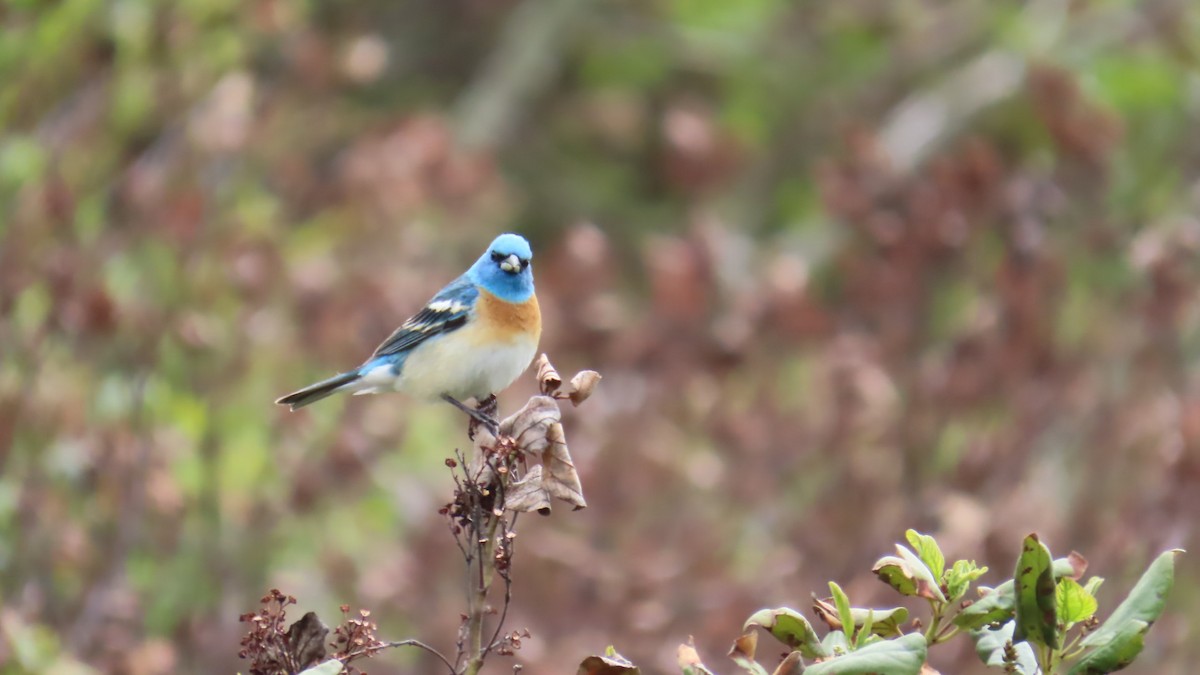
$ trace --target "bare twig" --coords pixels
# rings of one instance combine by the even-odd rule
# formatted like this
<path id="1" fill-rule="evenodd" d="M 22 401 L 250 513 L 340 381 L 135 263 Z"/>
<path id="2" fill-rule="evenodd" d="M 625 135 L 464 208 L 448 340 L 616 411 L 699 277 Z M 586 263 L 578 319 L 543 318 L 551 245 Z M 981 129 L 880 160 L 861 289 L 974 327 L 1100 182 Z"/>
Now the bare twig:
<path id="1" fill-rule="evenodd" d="M 384 648 L 395 648 L 407 646 L 412 646 L 423 650 L 435 656 L 448 670 L 452 675 L 457 673 L 456 669 L 444 655 L 437 649 L 419 640 L 413 639 L 406 639 L 384 643 Z M 366 656 L 377 650 L 362 650 L 357 652 L 352 652 L 341 659 L 344 663 L 359 656 Z"/>

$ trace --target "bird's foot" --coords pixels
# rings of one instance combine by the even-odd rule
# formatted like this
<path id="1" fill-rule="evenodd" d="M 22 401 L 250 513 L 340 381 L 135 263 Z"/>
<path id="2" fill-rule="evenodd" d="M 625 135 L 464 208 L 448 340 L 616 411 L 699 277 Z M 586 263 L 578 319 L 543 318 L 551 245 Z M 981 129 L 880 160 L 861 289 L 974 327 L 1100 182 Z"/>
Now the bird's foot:
<path id="1" fill-rule="evenodd" d="M 488 420 L 485 424 L 494 437 L 499 437 L 498 408 L 498 402 L 495 394 L 490 394 L 485 398 L 478 401 L 475 410 L 477 414 L 481 415 Z M 470 439 L 474 439 L 475 430 L 480 423 L 478 417 L 472 415 L 469 425 L 468 434 Z"/>
<path id="2" fill-rule="evenodd" d="M 468 432 L 469 438 L 474 441 L 475 429 L 480 425 L 486 428 L 495 436 L 499 436 L 499 423 L 495 416 L 498 409 L 496 397 L 491 395 L 480 402 L 478 408 L 473 408 L 444 393 L 442 398 L 462 411 L 470 417 Z"/>

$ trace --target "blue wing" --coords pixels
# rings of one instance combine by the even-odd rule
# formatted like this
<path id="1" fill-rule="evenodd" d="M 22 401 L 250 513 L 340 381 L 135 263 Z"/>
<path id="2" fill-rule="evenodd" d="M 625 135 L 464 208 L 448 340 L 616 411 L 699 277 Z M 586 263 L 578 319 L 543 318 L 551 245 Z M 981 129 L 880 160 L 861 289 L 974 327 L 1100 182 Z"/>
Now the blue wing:
<path id="1" fill-rule="evenodd" d="M 449 284 L 436 294 L 425 306 L 422 310 L 407 320 L 376 349 L 369 362 L 381 357 L 400 354 L 408 351 L 431 337 L 450 332 L 462 327 L 468 319 L 479 293 L 474 284 L 464 275 Z"/>

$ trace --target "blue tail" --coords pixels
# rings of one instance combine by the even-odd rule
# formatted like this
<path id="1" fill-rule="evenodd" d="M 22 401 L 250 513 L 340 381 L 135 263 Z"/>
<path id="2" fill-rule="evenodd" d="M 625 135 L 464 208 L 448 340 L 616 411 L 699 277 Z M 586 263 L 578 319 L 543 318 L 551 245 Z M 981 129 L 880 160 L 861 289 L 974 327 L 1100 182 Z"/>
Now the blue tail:
<path id="1" fill-rule="evenodd" d="M 358 380 L 361 376 L 359 370 L 352 370 L 313 384 L 276 400 L 277 404 L 290 406 L 293 411 L 330 396 L 345 386 Z"/>

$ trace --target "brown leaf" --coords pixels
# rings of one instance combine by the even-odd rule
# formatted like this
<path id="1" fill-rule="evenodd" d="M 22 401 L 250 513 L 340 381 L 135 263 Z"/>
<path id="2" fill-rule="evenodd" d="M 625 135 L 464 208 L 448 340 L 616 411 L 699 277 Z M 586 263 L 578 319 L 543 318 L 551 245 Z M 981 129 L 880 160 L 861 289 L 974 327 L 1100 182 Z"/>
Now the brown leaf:
<path id="1" fill-rule="evenodd" d="M 549 360 L 547 355 L 543 352 L 535 362 L 537 370 L 537 376 L 541 393 L 545 395 L 552 395 L 562 384 L 562 380 L 558 373 Z"/>
<path id="2" fill-rule="evenodd" d="M 805 670 L 801 659 L 801 655 L 799 651 L 793 651 L 780 663 L 773 673 L 773 675 L 800 675 Z"/>
<path id="3" fill-rule="evenodd" d="M 508 488 L 517 491 L 518 497 L 506 498 L 506 506 L 515 510 L 549 512 L 548 496 L 571 503 L 576 510 L 586 507 L 579 478 L 569 453 L 560 419 L 561 413 L 556 400 L 548 396 L 535 396 L 530 399 L 523 408 L 500 423 L 500 434 L 512 437 L 522 452 L 542 457 L 542 467 L 535 467 L 519 482 Z"/>
<path id="4" fill-rule="evenodd" d="M 577 406 L 590 397 L 602 377 L 598 372 L 590 370 L 584 370 L 576 374 L 571 380 L 572 391 L 568 394 L 573 405 Z"/>
<path id="5" fill-rule="evenodd" d="M 565 441 L 565 436 L 561 423 L 555 422 L 547 429 L 546 438 L 549 444 L 543 454 L 543 465 L 548 473 L 543 480 L 543 486 L 550 495 L 573 505 L 576 511 L 586 507 L 586 501 L 582 493 L 582 486 Z"/>
<path id="6" fill-rule="evenodd" d="M 824 622 L 831 630 L 842 630 L 843 626 L 839 613 L 835 605 L 826 600 L 819 599 L 814 594 L 813 599 L 813 609 L 818 618 Z"/>
<path id="7" fill-rule="evenodd" d="M 290 626 L 287 632 L 287 644 L 295 662 L 301 669 L 305 669 L 323 661 L 326 655 L 325 640 L 329 630 L 320 620 L 315 612 L 310 611 Z"/>
<path id="8" fill-rule="evenodd" d="M 550 425 L 559 422 L 561 414 L 556 401 L 549 396 L 533 396 L 524 407 L 500 423 L 500 433 L 513 438 L 521 450 L 530 454 L 541 454 L 549 444 L 546 438 L 546 433 Z"/>
<path id="9" fill-rule="evenodd" d="M 1073 574 L 1069 577 L 1077 581 L 1083 577 L 1088 567 L 1088 562 L 1084 556 L 1073 549 L 1067 557 L 1072 569 Z"/>
<path id="10" fill-rule="evenodd" d="M 757 632 L 752 630 L 736 639 L 728 655 L 735 660 L 742 658 L 752 661 L 754 659 L 757 645 Z"/>
<path id="11" fill-rule="evenodd" d="M 689 642 L 684 644 L 680 644 L 677 650 L 677 662 L 680 668 L 701 665 L 703 664 L 694 646 L 694 639 L 689 635 Z"/>
<path id="12" fill-rule="evenodd" d="M 551 504 L 550 495 L 543 486 L 543 467 L 537 464 L 520 480 L 508 486 L 505 493 L 505 509 L 517 512 L 537 512 L 542 515 L 549 515 L 551 511 Z"/>
<path id="13" fill-rule="evenodd" d="M 609 653 L 603 656 L 594 655 L 586 658 L 580 665 L 576 675 L 638 675 L 641 671 L 626 659 L 618 654 L 610 648 Z"/>

